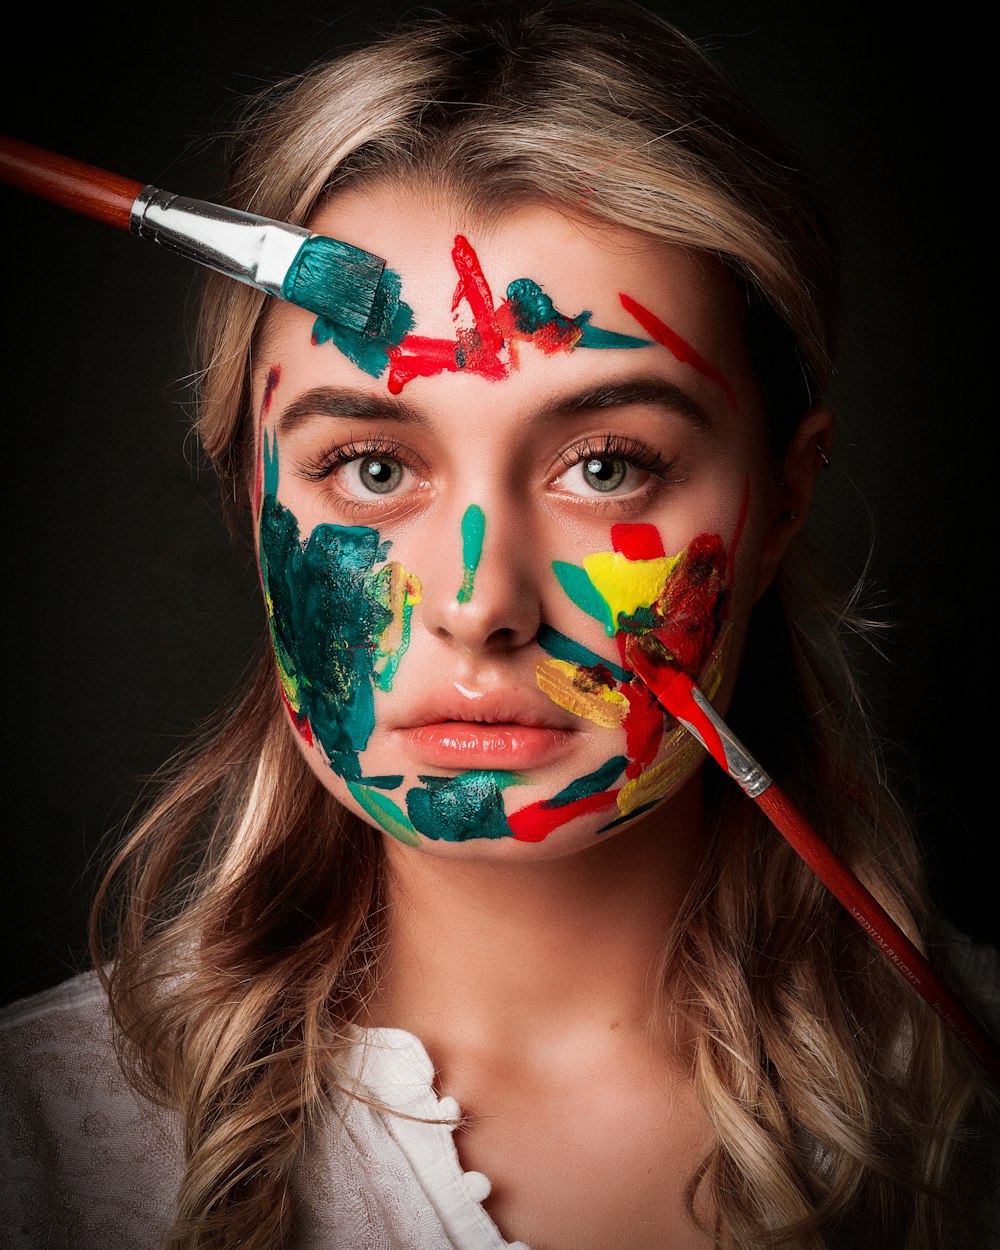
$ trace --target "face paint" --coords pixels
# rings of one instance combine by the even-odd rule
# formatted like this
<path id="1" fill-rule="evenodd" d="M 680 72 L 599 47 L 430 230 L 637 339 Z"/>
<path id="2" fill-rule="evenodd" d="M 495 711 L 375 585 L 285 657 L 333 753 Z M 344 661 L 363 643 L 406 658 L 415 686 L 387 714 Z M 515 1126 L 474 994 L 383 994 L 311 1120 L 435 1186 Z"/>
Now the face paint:
<path id="1" fill-rule="evenodd" d="M 388 390 L 397 395 L 409 381 L 446 372 L 465 372 L 500 381 L 518 366 L 518 347 L 526 342 L 546 354 L 583 348 L 602 349 L 642 348 L 653 345 L 648 340 L 590 326 L 591 312 L 585 311 L 572 318 L 558 311 L 551 299 L 533 279 L 519 278 L 508 284 L 506 300 L 497 306 L 477 256 L 469 241 L 459 234 L 455 239 L 451 257 L 459 279 L 452 305 L 453 316 L 464 303 L 471 316 L 472 326 L 459 327 L 453 341 L 412 334 L 413 310 L 400 298 L 401 283 L 394 271 L 387 270 L 379 287 L 387 291 L 364 334 L 351 331 L 321 317 L 313 325 L 313 343 L 331 342 L 369 376 L 379 378 L 389 368 Z"/>
<path id="2" fill-rule="evenodd" d="M 374 690 L 389 689 L 397 666 L 408 645 L 412 607 L 420 600 L 420 582 L 398 564 L 385 562 L 390 543 L 382 543 L 376 529 L 320 524 L 303 544 L 296 515 L 277 501 L 279 474 L 277 444 L 265 431 L 262 446 L 262 495 L 258 525 L 261 572 L 282 694 L 296 727 L 308 742 L 318 744 L 331 768 L 348 782 L 390 790 L 402 784 L 402 776 L 362 777 L 359 758 L 374 728 Z"/>
<path id="3" fill-rule="evenodd" d="M 428 837 L 435 840 L 462 841 L 481 838 L 493 839 L 513 836 L 504 809 L 502 791 L 520 780 L 514 773 L 499 771 L 469 771 L 454 777 L 420 776 L 421 788 L 413 788 L 407 794 L 407 807 L 413 826 Z"/>
<path id="4" fill-rule="evenodd" d="M 622 668 L 616 668 L 554 630 L 543 630 L 539 640 L 552 658 L 538 663 L 536 675 L 538 687 L 560 706 L 603 727 L 622 726 L 626 737 L 626 752 L 552 799 L 511 814 L 510 825 L 521 840 L 541 840 L 566 820 L 587 812 L 615 808 L 619 814 L 599 831 L 605 831 L 646 811 L 683 780 L 699 756 L 699 749 L 679 726 L 674 728 L 666 757 L 652 764 L 663 743 L 664 716 L 658 703 L 643 683 L 634 682 L 624 665 L 625 636 L 654 630 L 683 666 L 701 673 L 705 684 L 716 690 L 722 677 L 725 633 L 720 629 L 725 597 L 724 575 L 733 566 L 718 535 L 701 534 L 677 555 L 667 558 L 655 526 L 637 524 L 612 526 L 612 550 L 583 558 L 582 567 L 556 561 L 553 567 L 562 588 L 580 609 L 602 623 L 608 635 L 618 638 Z M 734 546 L 746 514 L 747 498 L 745 494 Z M 619 788 L 611 788 L 625 774 Z"/>
<path id="5" fill-rule="evenodd" d="M 470 505 L 464 513 L 461 524 L 464 575 L 462 584 L 457 595 L 457 601 L 464 604 L 471 601 L 474 587 L 475 575 L 481 558 L 485 529 L 485 516 L 482 509 L 477 505 Z"/>

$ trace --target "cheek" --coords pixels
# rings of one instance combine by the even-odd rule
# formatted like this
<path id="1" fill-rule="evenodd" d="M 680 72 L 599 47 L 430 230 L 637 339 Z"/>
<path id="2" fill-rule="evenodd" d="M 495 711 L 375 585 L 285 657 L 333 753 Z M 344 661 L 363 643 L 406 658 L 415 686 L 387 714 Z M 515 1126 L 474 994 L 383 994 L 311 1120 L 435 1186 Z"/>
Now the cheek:
<path id="1" fill-rule="evenodd" d="M 297 516 L 277 499 L 277 454 L 265 436 L 263 485 L 258 530 L 260 570 L 281 691 L 292 720 L 302 739 L 316 748 L 334 772 L 350 782 L 398 784 L 400 779 L 363 778 L 359 756 L 365 750 L 375 725 L 375 691 L 390 691 L 398 667 L 408 647 L 412 612 L 421 595 L 419 580 L 399 563 L 385 560 L 388 546 L 375 529 L 320 524 L 303 540 Z"/>

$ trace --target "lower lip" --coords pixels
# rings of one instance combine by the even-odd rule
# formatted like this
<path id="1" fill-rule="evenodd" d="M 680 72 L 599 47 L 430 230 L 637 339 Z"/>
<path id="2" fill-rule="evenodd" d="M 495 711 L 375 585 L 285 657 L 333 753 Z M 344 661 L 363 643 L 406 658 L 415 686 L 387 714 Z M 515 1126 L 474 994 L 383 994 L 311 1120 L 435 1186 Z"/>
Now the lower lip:
<path id="1" fill-rule="evenodd" d="M 519 770 L 539 767 L 553 762 L 564 755 L 573 735 L 570 731 L 511 723 L 481 723 L 452 721 L 434 723 L 402 731 L 411 753 L 426 764 L 445 768 Z"/>

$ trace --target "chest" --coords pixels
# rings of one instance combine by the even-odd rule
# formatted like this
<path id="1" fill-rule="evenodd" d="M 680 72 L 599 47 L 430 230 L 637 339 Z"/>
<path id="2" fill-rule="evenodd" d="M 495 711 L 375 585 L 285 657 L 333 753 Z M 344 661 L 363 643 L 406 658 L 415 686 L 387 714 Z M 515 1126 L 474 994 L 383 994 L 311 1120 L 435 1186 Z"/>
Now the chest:
<path id="1" fill-rule="evenodd" d="M 463 1168 L 484 1173 L 493 1185 L 484 1205 L 508 1241 L 520 1240 L 537 1250 L 705 1250 L 713 1243 L 693 1224 L 687 1212 L 686 1190 L 709 1146 L 711 1133 L 689 1084 L 650 1079 L 647 1073 L 620 1074 L 614 1079 L 550 1082 L 542 1090 L 517 1081 L 466 1092 L 467 1124 L 454 1135 Z"/>

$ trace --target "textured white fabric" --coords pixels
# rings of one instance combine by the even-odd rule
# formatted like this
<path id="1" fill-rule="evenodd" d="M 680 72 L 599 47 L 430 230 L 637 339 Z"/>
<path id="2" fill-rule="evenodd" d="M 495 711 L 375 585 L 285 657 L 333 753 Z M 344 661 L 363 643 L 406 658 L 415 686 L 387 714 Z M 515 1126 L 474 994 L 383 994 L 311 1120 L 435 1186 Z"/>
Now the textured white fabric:
<path id="1" fill-rule="evenodd" d="M 180 1136 L 175 1116 L 142 1100 L 123 1079 L 113 1052 L 105 996 L 94 974 L 86 974 L 0 1011 L 0 1145 L 4 1170 L 0 1182 L 0 1249 L 11 1250 L 160 1250 L 181 1172 Z M 460 1110 L 454 1099 L 434 1094 L 432 1063 L 418 1039 L 398 1029 L 358 1030 L 347 1064 L 358 1086 L 384 1105 L 417 1120 L 376 1111 L 360 1100 L 340 1096 L 315 1123 L 296 1182 L 295 1250 L 529 1250 L 520 1243 L 506 1243 L 480 1202 L 489 1194 L 489 1179 L 478 1172 L 463 1173 L 452 1135 Z M 967 1244 L 975 1250 L 1000 1249 L 1000 1154 L 995 1143 L 973 1150 L 963 1174 L 969 1190 L 959 1202 L 976 1228 Z M 994 1033 L 1000 1032 L 1000 954 L 958 937 L 949 947 L 956 989 L 967 994 Z"/>
<path id="2" fill-rule="evenodd" d="M 1 1150 L 6 1168 L 0 1186 L 0 1246 L 8 1250 L 155 1250 L 162 1246 L 180 1174 L 180 1139 L 176 1117 L 139 1098 L 124 1080 L 113 1053 L 104 993 L 94 974 L 86 974 L 0 1012 L 0 1089 L 3 1105 Z M 356 1099 L 341 1098 L 316 1125 L 297 1180 L 296 1247 L 307 1250 L 504 1250 L 526 1246 L 505 1241 L 480 1203 L 488 1193 L 488 1180 L 479 1173 L 463 1174 L 451 1131 L 460 1111 L 454 1099 L 438 1099 L 432 1089 L 433 1067 L 419 1040 L 397 1030 L 360 1030 L 347 1064 L 364 1091 L 389 1107 L 439 1123 L 421 1123 L 378 1112 Z"/>

